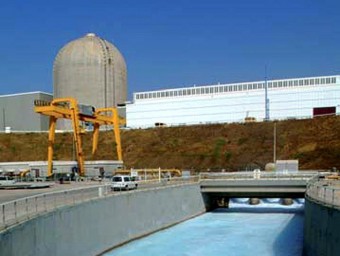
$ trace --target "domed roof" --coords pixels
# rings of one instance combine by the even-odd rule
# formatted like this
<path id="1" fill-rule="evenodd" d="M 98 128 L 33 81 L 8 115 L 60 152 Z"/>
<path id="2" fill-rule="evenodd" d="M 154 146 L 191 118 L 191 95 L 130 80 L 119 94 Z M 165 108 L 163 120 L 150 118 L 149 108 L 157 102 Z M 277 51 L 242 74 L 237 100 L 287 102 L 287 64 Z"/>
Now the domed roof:
<path id="1" fill-rule="evenodd" d="M 114 45 L 107 41 L 97 36 L 93 33 L 88 33 L 83 37 L 72 41 L 65 45 L 59 52 L 55 60 L 54 66 L 61 64 L 67 64 L 89 63 L 93 62 L 100 63 L 113 56 L 118 65 L 122 65 L 126 67 L 124 59 L 122 55 L 119 51 Z"/>
<path id="2" fill-rule="evenodd" d="M 69 97 L 74 97 L 81 103 L 90 104 L 96 107 L 110 107 L 126 101 L 127 92 L 126 77 L 126 65 L 123 56 L 115 46 L 109 42 L 97 36 L 93 33 L 89 33 L 83 37 L 68 43 L 60 50 L 55 59 L 53 68 L 54 74 L 54 98 Z"/>

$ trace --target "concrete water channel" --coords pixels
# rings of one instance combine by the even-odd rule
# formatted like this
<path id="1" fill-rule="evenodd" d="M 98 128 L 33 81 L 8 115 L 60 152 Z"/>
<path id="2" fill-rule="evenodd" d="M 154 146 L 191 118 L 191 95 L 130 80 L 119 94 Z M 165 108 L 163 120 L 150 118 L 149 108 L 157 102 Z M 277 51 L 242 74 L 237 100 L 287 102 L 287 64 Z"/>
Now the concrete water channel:
<path id="1" fill-rule="evenodd" d="M 303 247 L 303 208 L 304 204 L 303 200 L 295 199 L 293 204 L 288 206 L 281 205 L 281 199 L 261 199 L 259 205 L 249 205 L 248 200 L 245 198 L 230 200 L 229 208 L 220 208 L 161 231 L 131 242 L 115 249 L 103 255 L 106 256 L 144 256 L 142 255 L 155 256 L 161 255 L 168 256 L 176 255 L 199 256 L 217 256 L 221 255 L 236 256 L 258 255 L 267 256 L 301 256 Z"/>
<path id="2" fill-rule="evenodd" d="M 97 255 L 111 248 L 143 236 L 168 227 L 204 213 L 213 207 L 216 197 L 202 191 L 202 181 L 209 179 L 205 177 L 195 178 L 169 182 L 165 180 L 134 191 L 111 193 L 107 191 L 104 185 L 81 190 L 77 192 L 59 192 L 59 196 L 53 195 L 38 195 L 39 199 L 26 200 L 20 199 L 22 203 L 20 210 L 24 215 L 18 214 L 19 208 L 19 203 L 9 211 L 17 212 L 13 222 L 5 225 L 0 234 L 0 255 Z M 312 253 L 326 251 L 328 255 L 336 255 L 340 248 L 335 241 L 340 238 L 339 231 L 334 228 L 339 214 L 339 199 L 337 187 L 329 181 L 318 178 L 307 184 L 305 215 L 305 238 L 304 245 L 307 255 L 323 255 Z M 327 219 L 315 228 L 313 224 L 320 222 L 320 219 Z M 269 179 L 263 176 L 248 179 Z M 35 207 L 27 207 L 27 203 L 32 203 Z M 315 236 L 320 233 L 325 235 Z"/>

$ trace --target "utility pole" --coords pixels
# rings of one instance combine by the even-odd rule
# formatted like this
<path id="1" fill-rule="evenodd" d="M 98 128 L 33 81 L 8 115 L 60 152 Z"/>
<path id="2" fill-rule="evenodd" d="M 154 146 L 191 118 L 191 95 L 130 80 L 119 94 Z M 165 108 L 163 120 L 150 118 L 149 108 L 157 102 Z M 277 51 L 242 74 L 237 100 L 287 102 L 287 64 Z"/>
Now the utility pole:
<path id="1" fill-rule="evenodd" d="M 1 109 L 3 110 L 3 129 L 5 132 L 6 128 L 6 121 L 5 108 Z"/>
<path id="2" fill-rule="evenodd" d="M 273 137 L 273 162 L 275 165 L 276 159 L 276 122 L 274 122 L 274 126 Z"/>
<path id="3" fill-rule="evenodd" d="M 265 65 L 265 121 L 269 121 L 270 117 L 269 116 L 269 106 L 268 91 L 267 74 L 267 65 Z"/>

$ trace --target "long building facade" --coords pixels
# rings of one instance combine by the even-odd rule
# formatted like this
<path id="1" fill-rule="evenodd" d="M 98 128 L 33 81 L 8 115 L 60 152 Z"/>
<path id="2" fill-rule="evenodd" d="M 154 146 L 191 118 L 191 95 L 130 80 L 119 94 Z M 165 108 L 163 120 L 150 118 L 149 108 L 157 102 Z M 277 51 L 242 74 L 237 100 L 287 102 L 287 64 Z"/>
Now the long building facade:
<path id="1" fill-rule="evenodd" d="M 126 104 L 126 110 L 127 126 L 133 128 L 141 128 L 154 127 L 160 125 L 174 126 L 179 125 L 188 125 L 214 123 L 219 123 L 242 122 L 246 120 L 255 120 L 260 121 L 264 120 L 266 116 L 265 95 L 265 88 L 267 88 L 267 98 L 269 102 L 268 107 L 270 120 L 277 120 L 293 118 L 309 118 L 317 115 L 336 114 L 340 114 L 340 75 L 328 76 L 273 80 L 241 83 L 221 84 L 152 91 L 133 93 L 133 101 Z"/>

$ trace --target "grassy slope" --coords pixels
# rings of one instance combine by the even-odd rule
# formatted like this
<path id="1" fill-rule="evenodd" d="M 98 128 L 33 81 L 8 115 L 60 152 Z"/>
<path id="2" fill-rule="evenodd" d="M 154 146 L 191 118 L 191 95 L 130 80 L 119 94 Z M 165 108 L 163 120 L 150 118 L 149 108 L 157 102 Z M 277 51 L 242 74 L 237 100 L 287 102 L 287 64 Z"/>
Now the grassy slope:
<path id="1" fill-rule="evenodd" d="M 126 167 L 143 168 L 161 167 L 166 168 L 183 168 L 200 170 L 215 169 L 235 170 L 258 167 L 262 168 L 273 159 L 273 132 L 274 122 L 266 123 L 228 124 L 150 129 L 126 130 L 122 131 L 123 156 Z M 335 166 L 340 168 L 340 117 L 329 117 L 306 120 L 289 120 L 276 123 L 277 131 L 277 159 L 299 159 L 301 169 L 327 169 Z M 32 134 L 0 134 L 0 161 L 46 160 L 47 144 L 47 133 Z M 99 159 L 117 159 L 113 147 L 114 142 L 112 132 L 102 132 L 100 136 L 100 147 L 98 153 L 95 157 L 91 157 L 91 134 L 84 135 L 84 151 L 86 160 Z M 55 145 L 55 159 L 66 160 L 72 159 L 72 134 L 57 134 Z"/>

